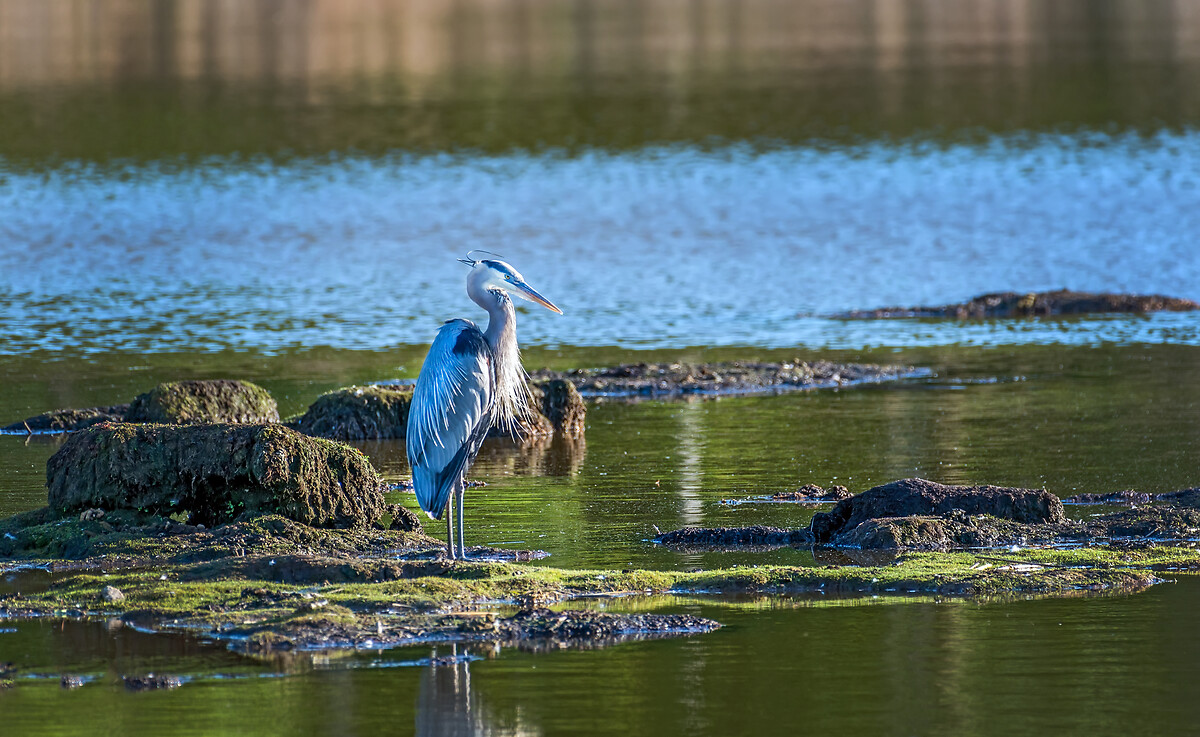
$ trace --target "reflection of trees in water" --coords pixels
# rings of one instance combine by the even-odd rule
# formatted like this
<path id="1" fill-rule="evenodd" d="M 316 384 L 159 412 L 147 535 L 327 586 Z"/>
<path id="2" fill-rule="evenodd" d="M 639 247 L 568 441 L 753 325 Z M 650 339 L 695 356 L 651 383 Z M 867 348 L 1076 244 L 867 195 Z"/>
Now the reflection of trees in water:
<path id="1" fill-rule="evenodd" d="M 46 90 L 37 102 L 62 111 L 66 120 L 30 122 L 17 110 L 6 133 L 21 134 L 20 146 L 36 150 L 48 122 L 62 129 L 46 150 L 63 156 L 62 145 L 143 147 L 297 151 L 475 146 L 488 150 L 565 145 L 635 146 L 658 141 L 758 138 L 807 141 L 813 136 L 907 135 L 936 127 L 1023 130 L 1116 122 L 1154 126 L 1192 124 L 1200 114 L 1200 5 L 1190 0 L 1062 0 L 1052 3 L 1023 0 L 755 0 L 720 2 L 548 0 L 532 4 L 471 0 L 311 0 L 287 3 L 115 0 L 101 4 L 80 0 L 6 0 L 0 4 L 0 91 Z M 165 124 L 164 106 L 190 123 L 182 128 Z M 237 136 L 221 138 L 224 126 L 235 128 Z M 162 86 L 163 80 L 201 84 Z"/>
<path id="2" fill-rule="evenodd" d="M 486 706 L 479 691 L 471 688 L 470 662 L 467 658 L 459 659 L 459 646 L 451 645 L 451 663 L 439 664 L 438 651 L 434 650 L 430 665 L 424 668 L 420 677 L 416 704 L 415 733 L 423 737 L 445 737 L 467 735 L 524 735 L 539 734 L 540 730 L 533 729 L 517 720 L 513 723 L 505 723 Z"/>
<path id="3" fill-rule="evenodd" d="M 684 526 L 702 524 L 704 519 L 702 495 L 704 478 L 702 462 L 705 444 L 704 437 L 704 404 L 697 402 L 688 402 L 681 405 L 678 415 L 680 422 L 680 432 L 678 437 L 679 473 L 680 479 L 677 493 L 680 499 L 679 512 L 680 523 Z"/>

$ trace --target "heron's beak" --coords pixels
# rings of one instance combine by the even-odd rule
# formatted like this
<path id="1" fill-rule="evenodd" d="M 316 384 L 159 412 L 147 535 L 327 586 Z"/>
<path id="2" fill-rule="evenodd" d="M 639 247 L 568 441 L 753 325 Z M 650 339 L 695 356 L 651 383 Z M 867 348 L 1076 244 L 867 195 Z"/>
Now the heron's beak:
<path id="1" fill-rule="evenodd" d="M 517 292 L 522 296 L 529 300 L 539 304 L 548 309 L 558 314 L 563 314 L 559 308 L 523 281 L 514 281 L 512 284 Z"/>

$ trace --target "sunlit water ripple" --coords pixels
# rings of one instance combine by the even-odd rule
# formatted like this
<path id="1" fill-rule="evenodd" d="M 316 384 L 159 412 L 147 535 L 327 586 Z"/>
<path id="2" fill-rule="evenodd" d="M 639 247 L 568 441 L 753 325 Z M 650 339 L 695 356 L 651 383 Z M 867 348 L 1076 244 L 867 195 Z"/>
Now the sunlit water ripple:
<path id="1" fill-rule="evenodd" d="M 1183 133 L 1009 137 L 978 146 L 872 145 L 851 149 L 655 148 L 629 153 L 396 156 L 278 163 L 214 160 L 197 166 L 65 167 L 39 173 L 0 167 L 0 338 L 6 351 L 210 350 L 247 347 L 269 350 L 318 345 L 367 349 L 426 342 L 441 319 L 479 312 L 463 295 L 462 268 L 453 258 L 476 246 L 502 254 L 568 313 L 564 318 L 532 311 L 521 322 L 526 344 L 646 346 L 727 345 L 846 347 L 901 345 L 1139 342 L 1200 344 L 1200 314 L 959 323 L 928 321 L 848 322 L 821 317 L 839 310 L 889 305 L 940 304 L 996 290 L 1072 289 L 1153 292 L 1200 299 L 1200 132 Z"/>

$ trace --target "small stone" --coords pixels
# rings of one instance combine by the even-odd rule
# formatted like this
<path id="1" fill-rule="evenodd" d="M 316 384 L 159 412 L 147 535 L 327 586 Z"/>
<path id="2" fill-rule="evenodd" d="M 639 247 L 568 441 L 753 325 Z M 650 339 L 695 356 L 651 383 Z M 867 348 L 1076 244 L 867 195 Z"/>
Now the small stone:
<path id="1" fill-rule="evenodd" d="M 60 681 L 61 688 L 66 689 L 74 689 L 82 687 L 84 684 L 84 680 L 81 676 L 73 675 L 63 675 Z"/>
<path id="2" fill-rule="evenodd" d="M 101 597 L 107 602 L 112 603 L 122 601 L 125 599 L 124 593 L 112 585 L 106 586 L 101 590 Z"/>

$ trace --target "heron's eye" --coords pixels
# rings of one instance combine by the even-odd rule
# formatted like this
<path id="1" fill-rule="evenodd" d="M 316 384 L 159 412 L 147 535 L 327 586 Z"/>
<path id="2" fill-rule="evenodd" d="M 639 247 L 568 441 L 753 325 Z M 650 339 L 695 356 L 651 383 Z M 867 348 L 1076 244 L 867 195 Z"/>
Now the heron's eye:
<path id="1" fill-rule="evenodd" d="M 508 274 L 506 274 L 505 277 L 504 277 L 506 281 L 510 281 L 512 280 L 512 276 Z"/>

